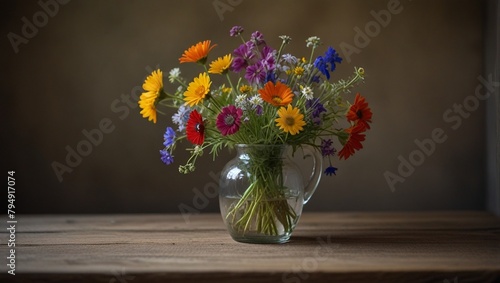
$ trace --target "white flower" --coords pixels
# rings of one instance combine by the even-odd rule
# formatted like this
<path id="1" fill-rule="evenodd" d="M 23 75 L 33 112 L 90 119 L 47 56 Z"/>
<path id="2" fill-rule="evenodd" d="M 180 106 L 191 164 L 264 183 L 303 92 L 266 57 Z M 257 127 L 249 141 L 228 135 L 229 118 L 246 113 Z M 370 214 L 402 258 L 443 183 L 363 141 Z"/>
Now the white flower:
<path id="1" fill-rule="evenodd" d="M 314 48 L 320 45 L 321 43 L 321 42 L 320 38 L 316 36 L 311 36 L 313 37 L 309 37 L 306 41 L 306 46 L 309 47 L 313 46 Z"/>
<path id="2" fill-rule="evenodd" d="M 237 95 L 235 99 L 235 106 L 244 110 L 246 109 L 247 103 L 247 98 L 246 94 L 240 94 L 242 95 Z"/>
<path id="3" fill-rule="evenodd" d="M 283 61 L 289 64 L 293 65 L 297 64 L 298 60 L 298 58 L 290 54 L 283 54 L 282 57 Z"/>
<path id="4" fill-rule="evenodd" d="M 259 95 L 256 95 L 252 96 L 249 100 L 250 104 L 252 104 L 252 106 L 261 106 L 263 104 L 263 100 Z"/>
<path id="5" fill-rule="evenodd" d="M 291 37 L 286 35 L 282 35 L 278 37 L 281 39 L 282 39 L 284 44 L 288 44 L 291 40 Z"/>
<path id="6" fill-rule="evenodd" d="M 170 70 L 169 75 L 169 81 L 172 83 L 174 83 L 175 80 L 178 79 L 181 73 L 179 68 L 172 68 L 174 69 Z"/>
<path id="7" fill-rule="evenodd" d="M 312 88 L 308 86 L 300 86 L 301 94 L 308 100 L 315 98 L 313 96 L 314 94 Z"/>

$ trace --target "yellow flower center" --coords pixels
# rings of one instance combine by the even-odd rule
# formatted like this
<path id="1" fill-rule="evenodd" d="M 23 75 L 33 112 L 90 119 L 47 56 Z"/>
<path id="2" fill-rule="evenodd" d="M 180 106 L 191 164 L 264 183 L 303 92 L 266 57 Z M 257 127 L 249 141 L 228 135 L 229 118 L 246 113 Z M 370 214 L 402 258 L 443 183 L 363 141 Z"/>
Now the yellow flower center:
<path id="1" fill-rule="evenodd" d="M 300 67 L 296 67 L 294 70 L 295 75 L 300 76 L 304 73 L 304 68 Z"/>
<path id="2" fill-rule="evenodd" d="M 202 97 L 205 95 L 206 91 L 205 87 L 203 86 L 198 86 L 198 87 L 195 92 L 197 96 Z"/>
<path id="3" fill-rule="evenodd" d="M 240 92 L 245 93 L 249 92 L 253 89 L 249 86 L 247 85 L 242 85 L 240 88 Z"/>
<path id="4" fill-rule="evenodd" d="M 278 104 L 281 104 L 282 102 L 282 98 L 278 96 L 274 95 L 276 96 L 273 96 L 272 101 Z"/>
<path id="5" fill-rule="evenodd" d="M 292 117 L 286 117 L 285 119 L 285 123 L 289 126 L 293 126 L 295 123 L 295 119 Z"/>

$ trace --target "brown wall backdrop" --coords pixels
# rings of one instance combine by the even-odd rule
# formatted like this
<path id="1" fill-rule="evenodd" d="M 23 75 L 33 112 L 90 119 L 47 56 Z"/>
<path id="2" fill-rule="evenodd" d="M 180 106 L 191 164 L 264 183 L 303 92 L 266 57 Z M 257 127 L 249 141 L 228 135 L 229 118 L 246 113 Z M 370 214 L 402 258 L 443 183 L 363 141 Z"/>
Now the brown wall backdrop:
<path id="1" fill-rule="evenodd" d="M 293 40 L 287 51 L 308 56 L 304 40 L 312 34 L 321 37 L 325 47 L 334 46 L 345 59 L 334 74 L 333 80 L 350 75 L 355 65 L 366 68 L 366 83 L 355 89 L 367 97 L 374 113 L 373 125 L 362 150 L 351 159 L 335 163 L 339 169 L 336 177 L 324 177 L 317 192 L 307 206 L 306 210 L 422 210 L 485 209 L 485 106 L 488 101 L 479 100 L 476 110 L 472 98 L 483 74 L 485 6 L 483 1 L 408 0 L 302 1 L 199 0 L 177 1 L 97 1 L 10 1 L 2 4 L 1 15 L 2 125 L 2 169 L 16 171 L 17 213 L 75 213 L 178 212 L 180 203 L 203 212 L 218 210 L 218 200 L 210 193 L 205 201 L 196 194 L 205 190 L 213 193 L 214 177 L 233 154 L 225 152 L 214 163 L 208 154 L 200 161 L 194 175 L 180 175 L 177 168 L 188 155 L 178 150 L 175 166 L 164 166 L 159 159 L 163 130 L 171 124 L 170 111 L 155 125 L 140 117 L 136 103 L 128 105 L 120 99 L 140 94 L 141 85 L 149 70 L 158 66 L 166 72 L 179 65 L 178 60 L 184 49 L 201 40 L 209 39 L 218 44 L 212 55 L 220 56 L 236 48 L 240 41 L 229 37 L 228 32 L 233 25 L 244 25 L 247 37 L 255 30 L 261 31 L 270 45 L 280 45 L 279 35 L 288 34 Z M 406 177 L 391 190 L 383 174 L 388 171 L 397 174 L 401 158 L 408 159 L 418 148 L 415 142 L 431 138 L 437 128 L 448 137 Z M 61 183 L 52 169 L 53 162 L 66 163 L 67 147 L 74 149 L 85 138 L 83 131 L 90 131 L 109 121 L 111 129 L 70 172 L 63 174 Z M 198 70 L 195 66 L 181 65 L 182 73 L 189 77 Z M 377 22 L 376 17 L 389 7 L 397 11 Z M 453 111 L 466 101 L 472 110 L 459 114 Z M 358 48 L 351 54 L 342 51 L 340 46 Z M 36 30 L 27 28 L 26 21 L 37 24 Z M 52 3 L 46 13 L 40 3 Z M 359 35 L 359 30 L 369 34 L 364 40 Z M 14 33 L 18 36 L 14 44 L 10 43 Z M 442 116 L 450 111 L 449 120 Z"/>

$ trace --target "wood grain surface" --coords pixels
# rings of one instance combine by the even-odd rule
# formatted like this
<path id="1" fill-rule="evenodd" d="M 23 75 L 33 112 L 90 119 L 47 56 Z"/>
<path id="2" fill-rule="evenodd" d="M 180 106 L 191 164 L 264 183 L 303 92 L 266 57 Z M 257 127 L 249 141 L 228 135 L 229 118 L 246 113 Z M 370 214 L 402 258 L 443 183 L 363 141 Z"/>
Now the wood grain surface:
<path id="1" fill-rule="evenodd" d="M 2 259 L 0 282 L 97 282 L 116 283 L 165 282 L 280 282 L 287 283 L 310 282 L 439 282 L 446 283 L 479 282 L 500 282 L 500 219 L 484 212 L 330 213 L 306 213 L 302 217 L 289 243 L 269 245 L 244 244 L 233 241 L 226 232 L 220 214 L 205 214 L 191 215 L 188 222 L 180 215 L 169 214 L 165 215 L 66 215 L 18 216 L 16 227 L 16 276 L 7 274 L 6 259 L 8 253 L 7 240 L 9 235 L 5 227 L 0 234 L 0 255 Z M 2 223 L 6 226 L 7 219 L 3 218 Z"/>

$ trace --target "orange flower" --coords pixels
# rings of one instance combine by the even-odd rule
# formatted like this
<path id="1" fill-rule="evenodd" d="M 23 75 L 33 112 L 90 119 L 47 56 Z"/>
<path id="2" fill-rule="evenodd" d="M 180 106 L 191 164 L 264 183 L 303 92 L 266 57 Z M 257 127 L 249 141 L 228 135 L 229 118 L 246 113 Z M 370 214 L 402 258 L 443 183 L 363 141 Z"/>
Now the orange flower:
<path id="1" fill-rule="evenodd" d="M 207 41 L 200 42 L 195 45 L 191 46 L 188 50 L 184 51 L 183 55 L 179 58 L 179 62 L 182 63 L 191 62 L 195 62 L 203 64 L 205 64 L 208 54 L 216 45 L 216 44 L 210 46 L 211 42 L 210 40 L 205 40 Z"/>
<path id="2" fill-rule="evenodd" d="M 278 81 L 275 85 L 272 81 L 268 81 L 263 88 L 258 91 L 262 99 L 267 102 L 275 106 L 285 106 L 291 103 L 293 98 L 293 93 L 290 88 L 286 85 Z"/>
<path id="3" fill-rule="evenodd" d="M 340 159 L 344 158 L 346 160 L 355 153 L 356 150 L 359 150 L 363 148 L 361 142 L 365 140 L 365 135 L 361 133 L 365 130 L 361 124 L 360 125 L 354 126 L 349 128 L 344 131 L 349 135 L 347 140 L 342 149 L 338 154 Z"/>
<path id="4" fill-rule="evenodd" d="M 368 104 L 362 96 L 358 92 L 355 97 L 354 104 L 350 108 L 346 116 L 347 120 L 351 122 L 355 122 L 355 125 L 359 125 L 362 126 L 363 130 L 370 129 L 370 125 L 367 123 L 371 123 L 372 114 L 371 110 L 368 106 Z"/>

